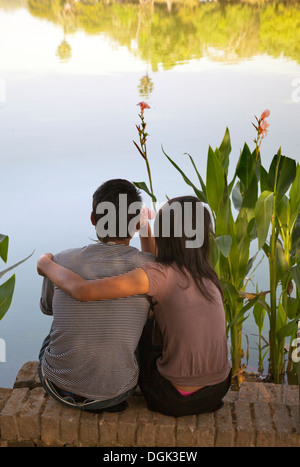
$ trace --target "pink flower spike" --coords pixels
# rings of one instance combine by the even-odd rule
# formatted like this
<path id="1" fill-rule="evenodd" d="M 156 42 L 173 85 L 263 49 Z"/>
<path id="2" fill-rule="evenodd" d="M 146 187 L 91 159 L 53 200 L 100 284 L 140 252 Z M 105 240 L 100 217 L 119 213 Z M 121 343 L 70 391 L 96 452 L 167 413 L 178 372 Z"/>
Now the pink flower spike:
<path id="1" fill-rule="evenodd" d="M 143 113 L 145 109 L 150 109 L 150 106 L 145 102 L 143 101 L 139 103 L 136 105 L 140 106 L 140 109 L 142 113 Z"/>
<path id="2" fill-rule="evenodd" d="M 263 120 L 260 125 L 260 129 L 263 131 L 266 131 L 269 126 L 270 126 L 267 122 Z"/>
<path id="3" fill-rule="evenodd" d="M 264 120 L 262 121 L 261 121 L 259 129 L 259 134 L 262 139 L 267 135 L 267 130 L 270 125 Z"/>
<path id="4" fill-rule="evenodd" d="M 265 118 L 269 117 L 270 113 L 270 112 L 267 108 L 261 115 L 260 120 L 264 120 Z"/>

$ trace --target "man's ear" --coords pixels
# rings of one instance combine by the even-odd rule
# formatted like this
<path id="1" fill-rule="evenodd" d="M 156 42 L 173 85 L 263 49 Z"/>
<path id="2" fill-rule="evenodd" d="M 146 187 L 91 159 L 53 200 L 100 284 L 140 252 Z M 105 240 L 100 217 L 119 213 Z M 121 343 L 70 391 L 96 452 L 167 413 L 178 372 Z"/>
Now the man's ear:
<path id="1" fill-rule="evenodd" d="M 96 224 L 93 212 L 91 212 L 91 217 L 90 215 L 91 222 L 93 226 L 96 226 Z"/>

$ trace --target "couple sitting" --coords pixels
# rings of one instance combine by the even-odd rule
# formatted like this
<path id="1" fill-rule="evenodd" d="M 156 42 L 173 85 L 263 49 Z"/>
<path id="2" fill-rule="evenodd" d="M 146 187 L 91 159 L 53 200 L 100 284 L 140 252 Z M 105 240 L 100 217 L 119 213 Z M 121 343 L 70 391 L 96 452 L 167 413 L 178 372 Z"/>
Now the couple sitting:
<path id="1" fill-rule="evenodd" d="M 141 251 L 129 245 L 133 232 L 125 234 L 118 221 L 124 214 L 119 203 L 120 195 L 127 195 L 127 227 L 134 222 L 134 214 L 128 214 L 130 205 L 142 202 L 140 194 L 129 181 L 119 179 L 108 181 L 98 188 L 93 197 L 93 209 L 91 220 L 96 229 L 99 241 L 82 248 L 67 250 L 55 255 L 43 254 L 38 262 L 38 273 L 44 277 L 40 309 L 46 314 L 54 315 L 51 330 L 40 351 L 39 374 L 45 390 L 64 405 L 94 412 L 124 410 L 127 406 L 126 400 L 139 385 L 150 409 L 173 417 L 214 411 L 222 406 L 222 399 L 230 388 L 231 370 L 228 358 L 222 290 L 217 276 L 209 262 L 209 242 L 211 225 L 209 213 L 203 206 L 203 243 L 193 248 L 187 248 L 185 231 L 179 236 L 175 233 L 179 214 L 170 209 L 168 237 L 162 231 L 164 207 L 158 212 L 155 221 L 155 238 L 151 234 L 151 229 L 146 219 L 146 235 L 141 235 L 142 222 L 135 222 L 136 230 L 140 230 Z M 174 203 L 182 208 L 179 224 L 184 222 L 184 207 L 188 205 L 194 233 L 197 222 L 196 213 L 200 202 L 196 197 L 188 196 L 168 201 L 165 206 L 171 208 Z M 116 210 L 116 235 L 107 235 L 103 226 L 107 225 L 106 211 L 102 208 L 111 202 Z"/>

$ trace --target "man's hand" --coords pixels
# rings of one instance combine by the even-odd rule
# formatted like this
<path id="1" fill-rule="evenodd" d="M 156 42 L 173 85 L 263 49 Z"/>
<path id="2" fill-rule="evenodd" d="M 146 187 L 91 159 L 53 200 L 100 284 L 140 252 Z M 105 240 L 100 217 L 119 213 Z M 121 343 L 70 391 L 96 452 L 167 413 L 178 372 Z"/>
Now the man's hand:
<path id="1" fill-rule="evenodd" d="M 44 276 L 45 276 L 45 263 L 46 265 L 49 260 L 52 260 L 53 256 L 53 254 L 51 253 L 44 253 L 39 259 L 37 263 L 37 271 L 39 275 Z"/>

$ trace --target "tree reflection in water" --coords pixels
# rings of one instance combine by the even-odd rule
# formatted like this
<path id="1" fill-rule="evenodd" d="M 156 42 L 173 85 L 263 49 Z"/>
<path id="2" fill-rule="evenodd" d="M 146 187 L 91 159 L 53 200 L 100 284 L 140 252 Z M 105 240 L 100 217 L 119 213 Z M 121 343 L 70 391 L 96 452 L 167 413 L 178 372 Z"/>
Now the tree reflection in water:
<path id="1" fill-rule="evenodd" d="M 160 67 L 169 69 L 182 62 L 207 56 L 211 60 L 229 62 L 237 62 L 257 55 L 266 54 L 276 57 L 283 56 L 300 62 L 300 4 L 298 0 L 288 1 L 275 1 L 253 0 L 238 2 L 200 2 L 196 0 L 142 0 L 138 1 L 114 0 L 28 0 L 27 6 L 32 15 L 42 17 L 61 25 L 65 35 L 81 29 L 90 34 L 103 34 L 122 46 L 126 46 L 131 52 L 151 65 L 152 71 L 156 71 Z"/>

